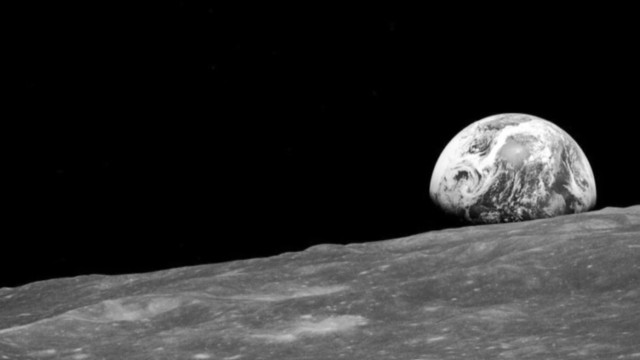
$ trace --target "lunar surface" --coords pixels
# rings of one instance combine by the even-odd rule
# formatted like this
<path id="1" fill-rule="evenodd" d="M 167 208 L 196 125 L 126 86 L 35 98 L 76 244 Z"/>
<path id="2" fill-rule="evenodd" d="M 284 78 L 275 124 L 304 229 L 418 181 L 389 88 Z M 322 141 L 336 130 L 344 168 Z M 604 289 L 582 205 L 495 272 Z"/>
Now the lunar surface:
<path id="1" fill-rule="evenodd" d="M 640 359 L 640 206 L 623 209 L 615 208 L 538 220 L 435 231 L 399 239 L 348 245 L 318 245 L 303 251 L 271 257 L 173 269 L 150 273 L 113 276 L 93 275 L 48 280 L 0 290 L 0 359 L 77 360 L 188 360 L 192 359 L 247 360 L 285 360 L 370 359 L 374 360 L 495 359 Z"/>
<path id="2" fill-rule="evenodd" d="M 555 124 L 534 116 L 523 114 L 502 114 L 488 117 L 473 123 L 456 135 L 444 149 L 435 166 L 430 183 L 430 195 L 433 201 L 446 212 L 470 223 L 491 223 L 510 222 L 544 218 L 567 214 L 584 212 L 594 207 L 596 202 L 596 187 L 593 173 L 585 154 L 573 138 Z"/>

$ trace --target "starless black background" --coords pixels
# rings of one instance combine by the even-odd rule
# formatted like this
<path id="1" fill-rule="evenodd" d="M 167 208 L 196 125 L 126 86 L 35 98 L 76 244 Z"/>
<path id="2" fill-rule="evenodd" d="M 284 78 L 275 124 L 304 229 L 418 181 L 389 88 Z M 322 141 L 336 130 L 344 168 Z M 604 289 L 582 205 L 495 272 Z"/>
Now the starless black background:
<path id="1" fill-rule="evenodd" d="M 637 159 L 636 111 L 638 74 L 633 23 L 624 9 L 502 8 L 498 9 L 426 6 L 418 9 L 365 8 L 357 9 L 248 8 L 238 12 L 220 8 L 216 2 L 171 2 L 149 6 L 25 4 L 15 11 L 9 34 L 9 93 L 4 121 L 5 167 L 3 194 L 4 218 L 0 286 L 13 286 L 37 280 L 94 273 L 119 274 L 266 256 L 302 250 L 314 244 L 376 241 L 459 225 L 440 215 L 427 196 L 433 166 L 446 143 L 465 126 L 488 115 L 509 112 L 529 113 L 554 122 L 573 136 L 588 156 L 597 180 L 598 207 L 638 205 L 640 198 L 632 172 Z"/>

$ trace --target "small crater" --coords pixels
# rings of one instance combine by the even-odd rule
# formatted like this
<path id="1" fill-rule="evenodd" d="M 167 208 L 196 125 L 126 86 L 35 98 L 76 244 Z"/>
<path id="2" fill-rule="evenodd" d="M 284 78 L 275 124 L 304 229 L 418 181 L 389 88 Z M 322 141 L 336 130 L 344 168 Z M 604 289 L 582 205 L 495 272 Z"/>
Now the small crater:
<path id="1" fill-rule="evenodd" d="M 63 316 L 87 321 L 98 322 L 138 321 L 150 318 L 177 308 L 180 306 L 180 300 L 173 298 L 153 298 L 149 299 L 128 299 L 106 300 L 99 304 L 76 310 L 71 311 Z"/>
<path id="2" fill-rule="evenodd" d="M 320 336 L 340 332 L 345 332 L 367 324 L 368 320 L 362 316 L 354 315 L 344 315 L 328 317 L 318 321 L 314 321 L 304 320 L 295 322 L 289 325 L 286 330 L 255 334 L 251 337 L 265 340 L 271 342 L 290 342 L 298 340 L 300 336 Z"/>

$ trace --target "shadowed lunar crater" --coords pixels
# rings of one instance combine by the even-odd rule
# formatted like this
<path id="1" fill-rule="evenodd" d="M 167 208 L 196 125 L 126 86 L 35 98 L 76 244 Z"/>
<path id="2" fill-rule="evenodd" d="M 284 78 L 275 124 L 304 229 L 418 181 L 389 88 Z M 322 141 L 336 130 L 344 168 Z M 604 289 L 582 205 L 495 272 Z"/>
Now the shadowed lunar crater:
<path id="1" fill-rule="evenodd" d="M 0 288 L 0 359 L 227 359 L 434 359 L 640 359 L 640 205 L 624 209 L 608 208 L 598 211 L 525 222 L 468 227 L 431 232 L 398 239 L 360 244 L 314 246 L 304 251 L 263 258 L 173 269 L 151 273 L 114 276 L 93 275 L 42 281 L 15 288 Z"/>

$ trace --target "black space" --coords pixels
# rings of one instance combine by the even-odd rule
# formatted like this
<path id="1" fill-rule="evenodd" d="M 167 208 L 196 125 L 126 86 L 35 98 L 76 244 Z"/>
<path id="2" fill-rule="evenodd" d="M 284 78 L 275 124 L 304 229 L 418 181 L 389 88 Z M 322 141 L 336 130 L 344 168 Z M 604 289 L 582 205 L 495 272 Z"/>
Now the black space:
<path id="1" fill-rule="evenodd" d="M 8 86 L 4 119 L 4 218 L 0 286 L 13 286 L 36 280 L 95 273 L 112 274 L 153 271 L 167 268 L 267 256 L 302 250 L 314 244 L 375 241 L 457 226 L 438 212 L 428 197 L 428 183 L 437 158 L 448 141 L 469 123 L 497 113 L 516 112 L 532 114 L 550 120 L 571 134 L 588 156 L 597 179 L 598 209 L 609 206 L 625 207 L 640 203 L 634 172 L 637 154 L 638 53 L 635 22 L 629 10 L 536 8 L 506 9 L 429 7 L 410 9 L 248 9 L 232 12 L 210 3 L 174 2 L 153 7 L 86 5 L 25 5 L 10 14 Z"/>

